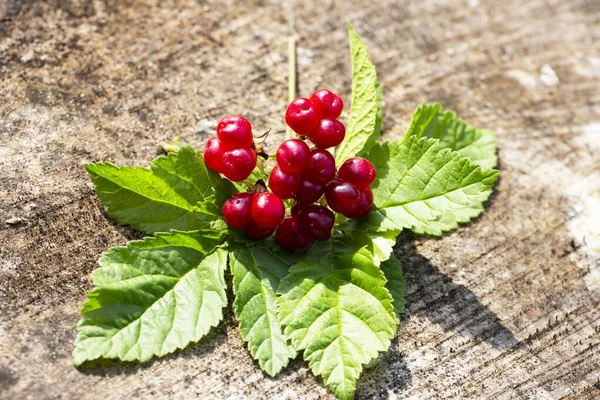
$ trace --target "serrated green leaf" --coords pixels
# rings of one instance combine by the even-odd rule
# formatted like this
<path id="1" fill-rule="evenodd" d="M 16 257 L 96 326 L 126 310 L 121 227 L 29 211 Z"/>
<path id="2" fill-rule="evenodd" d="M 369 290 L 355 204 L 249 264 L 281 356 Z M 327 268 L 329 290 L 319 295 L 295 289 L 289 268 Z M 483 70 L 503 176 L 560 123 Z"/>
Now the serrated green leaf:
<path id="1" fill-rule="evenodd" d="M 150 170 L 142 167 L 118 167 L 109 163 L 86 164 L 86 169 L 96 186 L 96 192 L 101 201 L 107 208 L 107 214 L 121 224 L 130 225 L 136 229 L 149 233 L 168 231 L 172 229 L 185 231 L 206 228 L 216 219 L 220 218 L 220 209 L 223 203 L 234 191 L 233 185 L 205 166 L 202 159 L 190 146 L 183 146 L 178 152 L 154 159 Z"/>
<path id="2" fill-rule="evenodd" d="M 441 147 L 457 151 L 461 156 L 466 157 L 483 168 L 494 168 L 497 162 L 495 134 L 488 130 L 475 129 L 457 116 L 454 112 L 443 109 L 441 105 L 436 103 L 421 104 L 414 114 L 409 128 L 405 136 L 405 140 L 412 136 L 422 137 L 424 136 L 439 139 Z M 415 227 L 413 231 L 421 234 L 438 235 L 458 227 L 458 224 L 468 222 L 483 212 L 483 202 L 489 198 L 493 189 L 489 188 L 480 198 L 467 206 L 446 212 L 424 226 Z"/>
<path id="3" fill-rule="evenodd" d="M 399 323 L 401 314 L 404 312 L 406 302 L 405 298 L 406 292 L 406 283 L 404 279 L 401 265 L 396 255 L 392 254 L 387 260 L 381 263 L 380 267 L 384 274 L 387 280 L 386 287 L 392 296 L 393 300 L 393 305 L 398 324 Z"/>
<path id="4" fill-rule="evenodd" d="M 236 317 L 240 323 L 242 338 L 248 343 L 248 347 L 253 357 L 258 360 L 260 366 L 267 374 L 274 376 L 283 369 L 296 354 L 293 348 L 288 342 L 279 323 L 275 292 L 280 281 L 287 274 L 289 267 L 299 259 L 298 255 L 283 251 L 275 252 L 255 246 L 247 246 L 234 241 L 230 241 L 230 266 L 233 276 L 234 292 L 236 297 L 234 303 Z"/>
<path id="5" fill-rule="evenodd" d="M 457 151 L 460 155 L 469 159 L 483 168 L 493 168 L 497 165 L 496 144 L 495 135 L 490 130 L 477 129 L 468 124 L 457 116 L 453 111 L 445 110 L 439 103 L 425 103 L 420 105 L 413 115 L 412 120 L 404 140 L 414 136 L 419 137 L 428 137 L 439 139 L 441 147 Z"/>
<path id="6" fill-rule="evenodd" d="M 376 264 L 377 265 L 388 259 L 392 253 L 396 241 L 396 237 L 399 235 L 400 231 L 390 231 L 379 233 L 374 233 L 357 230 L 346 232 L 356 248 L 364 247 L 366 249 L 370 252 Z"/>
<path id="7" fill-rule="evenodd" d="M 222 239 L 222 233 L 211 231 L 175 232 L 131 242 L 125 247 L 112 248 L 103 254 L 99 261 L 100 267 L 92 275 L 96 287 L 90 294 L 82 310 L 83 320 L 79 323 L 73 356 L 74 364 L 78 366 L 86 361 L 101 358 L 116 358 L 126 361 L 145 361 L 155 356 L 165 355 L 199 340 L 222 319 L 222 309 L 226 304 L 224 273 L 227 263 L 227 251 L 217 246 Z"/>
<path id="8" fill-rule="evenodd" d="M 491 188 L 498 175 L 497 170 L 483 170 L 477 165 L 449 149 L 442 149 L 438 140 L 412 136 L 402 142 L 394 141 L 387 142 L 382 146 L 373 146 L 368 158 L 376 167 L 377 177 L 372 186 L 375 206 L 372 212 L 362 219 L 349 221 L 343 224 L 341 228 L 345 230 L 359 230 L 376 233 L 400 230 L 404 228 L 419 228 L 450 210 L 461 208 L 481 199 L 482 194 Z"/>
<path id="9" fill-rule="evenodd" d="M 369 57 L 367 46 L 356 33 L 349 23 L 348 30 L 350 46 L 352 70 L 352 102 L 350 116 L 344 141 L 336 149 L 336 158 L 338 166 L 349 158 L 366 153 L 379 137 L 381 132 L 381 89 L 378 82 L 375 68 Z"/>
<path id="10" fill-rule="evenodd" d="M 369 252 L 363 248 L 356 248 L 345 238 L 335 237 L 328 241 L 315 243 L 304 259 L 291 267 L 288 275 L 281 282 L 278 289 L 279 316 L 285 332 L 296 350 L 303 351 L 303 355 L 315 375 L 322 376 L 325 384 L 341 399 L 353 399 L 357 380 L 364 365 L 388 348 L 397 327 L 392 304 L 392 298 L 385 286 L 386 280 Z"/>

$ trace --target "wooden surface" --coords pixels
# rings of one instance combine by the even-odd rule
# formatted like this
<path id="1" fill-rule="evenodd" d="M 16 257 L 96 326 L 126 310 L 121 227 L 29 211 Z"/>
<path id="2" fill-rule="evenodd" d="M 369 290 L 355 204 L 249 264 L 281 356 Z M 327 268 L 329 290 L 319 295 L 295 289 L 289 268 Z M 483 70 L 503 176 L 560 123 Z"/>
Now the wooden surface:
<path id="1" fill-rule="evenodd" d="M 101 160 L 130 165 L 147 165 L 157 153 L 158 143 L 178 136 L 199 148 L 214 131 L 218 118 L 240 112 L 251 120 L 257 131 L 273 129 L 268 144 L 275 145 L 283 135 L 287 85 L 286 42 L 293 26 L 300 38 L 298 56 L 301 95 L 323 86 L 339 91 L 349 104 L 350 76 L 345 20 L 350 20 L 368 44 L 384 90 L 384 138 L 399 138 L 420 101 L 440 101 L 474 125 L 496 131 L 502 175 L 484 217 L 438 240 L 401 235 L 396 249 L 408 280 L 407 315 L 390 350 L 369 366 L 360 381 L 357 398 L 600 399 L 600 3 L 596 0 L 524 0 L 366 1 L 340 2 L 307 0 L 282 6 L 279 2 L 32 0 L 0 0 L 0 399 L 119 399 L 123 398 L 314 399 L 331 396 L 299 360 L 274 380 L 261 373 L 246 351 L 230 308 L 225 321 L 205 340 L 177 354 L 140 365 L 113 363 L 77 371 L 70 358 L 77 321 L 97 258 L 107 248 L 140 236 L 109 221 L 81 164 Z"/>

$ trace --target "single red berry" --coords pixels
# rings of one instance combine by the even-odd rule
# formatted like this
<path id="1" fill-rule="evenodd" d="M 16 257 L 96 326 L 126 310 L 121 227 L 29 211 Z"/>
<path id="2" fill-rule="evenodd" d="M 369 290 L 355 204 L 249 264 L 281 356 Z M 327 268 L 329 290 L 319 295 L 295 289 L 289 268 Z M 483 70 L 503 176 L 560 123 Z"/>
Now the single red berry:
<path id="1" fill-rule="evenodd" d="M 372 190 L 368 187 L 367 187 L 360 190 L 360 198 L 356 207 L 350 212 L 344 215 L 350 218 L 360 218 L 366 216 L 371 210 L 373 206 L 373 195 Z"/>
<path id="2" fill-rule="evenodd" d="M 306 205 L 311 204 L 317 201 L 322 197 L 325 192 L 325 185 L 318 184 L 310 181 L 303 177 L 300 180 L 296 194 L 296 199 L 300 205 L 301 204 Z"/>
<path id="3" fill-rule="evenodd" d="M 247 227 L 253 223 L 251 215 L 251 205 L 254 193 L 237 193 L 225 202 L 222 208 L 222 214 L 228 226 L 235 229 L 239 229 Z"/>
<path id="4" fill-rule="evenodd" d="M 299 135 L 306 136 L 315 128 L 318 122 L 318 119 L 314 105 L 307 98 L 298 98 L 290 103 L 286 111 L 285 118 L 287 125 Z"/>
<path id="5" fill-rule="evenodd" d="M 309 160 L 305 169 L 303 175 L 307 180 L 320 184 L 325 184 L 331 181 L 335 176 L 336 171 L 335 164 L 335 160 L 332 154 L 325 150 L 317 149 L 312 149 L 310 155 Z"/>
<path id="6" fill-rule="evenodd" d="M 256 193 L 252 202 L 251 213 L 253 219 L 256 224 L 267 229 L 275 229 L 280 224 L 284 217 L 285 212 L 285 208 L 281 199 L 272 193 L 266 192 Z"/>
<path id="7" fill-rule="evenodd" d="M 331 236 L 331 232 L 335 221 L 335 217 L 333 212 L 327 208 L 319 205 L 312 204 L 301 208 L 298 214 L 298 219 L 302 233 L 303 233 L 315 240 L 322 241 L 328 240 Z"/>
<path id="8" fill-rule="evenodd" d="M 345 136 L 345 127 L 340 121 L 333 119 L 321 119 L 314 130 L 308 136 L 310 140 L 314 143 L 317 148 L 325 149 L 337 146 L 342 142 Z"/>
<path id="9" fill-rule="evenodd" d="M 271 172 L 269 176 L 268 183 L 269 187 L 274 194 L 281 199 L 289 199 L 295 196 L 299 185 L 300 177 L 296 174 L 288 174 L 282 171 L 280 165 L 276 165 Z"/>
<path id="10" fill-rule="evenodd" d="M 372 163 L 361 157 L 355 157 L 347 160 L 341 165 L 338 171 L 338 175 L 340 179 L 350 182 L 361 188 L 368 187 L 374 180 L 376 176 L 376 171 Z"/>
<path id="11" fill-rule="evenodd" d="M 310 243 L 310 238 L 302 233 L 298 221 L 298 216 L 292 215 L 285 218 L 277 228 L 276 233 L 276 237 L 278 242 L 281 246 L 290 250 L 299 250 L 307 247 Z"/>
<path id="12" fill-rule="evenodd" d="M 327 186 L 325 193 L 326 199 L 328 204 L 331 209 L 347 217 L 357 206 L 360 199 L 360 192 L 352 183 L 337 179 Z"/>
<path id="13" fill-rule="evenodd" d="M 223 167 L 221 172 L 229 179 L 233 181 L 238 182 L 245 180 L 252 172 L 256 165 L 256 152 L 249 148 L 239 148 L 231 150 L 225 152 L 222 158 Z"/>
<path id="14" fill-rule="evenodd" d="M 207 142 L 203 154 L 204 161 L 207 166 L 213 170 L 217 172 L 222 172 L 223 168 L 223 164 L 222 159 L 224 152 L 225 152 L 222 145 L 217 137 L 211 137 Z"/>
<path id="15" fill-rule="evenodd" d="M 237 148 L 249 148 L 252 144 L 254 139 L 252 133 L 252 127 L 249 121 L 242 116 L 235 115 L 223 118 L 217 125 L 217 134 L 219 139 L 224 146 L 225 150 L 229 150 Z"/>
<path id="16" fill-rule="evenodd" d="M 276 159 L 278 164 L 283 171 L 290 174 L 297 173 L 303 170 L 307 164 L 310 154 L 310 149 L 306 143 L 297 139 L 291 139 L 283 142 L 278 148 L 276 155 Z"/>
<path id="17" fill-rule="evenodd" d="M 334 93 L 326 89 L 322 89 L 315 92 L 310 96 L 309 100 L 314 104 L 317 114 L 320 118 L 324 118 L 337 119 L 342 113 L 344 104 L 342 99 Z"/>
<path id="18" fill-rule="evenodd" d="M 265 239 L 271 236 L 275 230 L 275 228 L 264 228 L 253 222 L 253 223 L 244 229 L 245 235 L 254 240 L 260 240 Z"/>

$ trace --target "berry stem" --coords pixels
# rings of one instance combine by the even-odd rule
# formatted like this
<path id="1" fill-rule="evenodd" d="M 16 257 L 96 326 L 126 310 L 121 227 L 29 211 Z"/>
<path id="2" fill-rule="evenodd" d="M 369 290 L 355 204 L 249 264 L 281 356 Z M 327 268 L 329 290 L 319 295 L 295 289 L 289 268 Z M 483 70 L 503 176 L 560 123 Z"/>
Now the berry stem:
<path id="1" fill-rule="evenodd" d="M 296 79 L 297 75 L 296 50 L 296 37 L 291 35 L 288 39 L 288 104 L 292 102 L 297 96 L 297 83 Z M 292 135 L 292 129 L 287 125 L 285 139 L 291 139 Z"/>

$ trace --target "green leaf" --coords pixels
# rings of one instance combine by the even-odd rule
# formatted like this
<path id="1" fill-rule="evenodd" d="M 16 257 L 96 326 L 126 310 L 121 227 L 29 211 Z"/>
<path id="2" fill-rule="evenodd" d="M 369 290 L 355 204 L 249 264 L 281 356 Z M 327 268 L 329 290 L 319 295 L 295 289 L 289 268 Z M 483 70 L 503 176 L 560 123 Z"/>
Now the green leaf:
<path id="1" fill-rule="evenodd" d="M 380 267 L 384 274 L 387 280 L 386 287 L 392 296 L 394 309 L 398 324 L 399 323 L 401 314 L 404 312 L 406 302 L 405 298 L 406 292 L 406 283 L 404 279 L 401 265 L 396 255 L 392 254 L 389 259 L 381 263 Z"/>
<path id="2" fill-rule="evenodd" d="M 476 129 L 457 117 L 454 112 L 443 109 L 441 105 L 436 103 L 421 104 L 414 115 L 409 128 L 405 136 L 405 140 L 409 137 L 415 136 L 420 137 L 424 136 L 439 139 L 441 147 L 457 151 L 461 156 L 466 157 L 483 168 L 493 168 L 497 165 L 496 144 L 495 136 L 492 131 Z M 413 228 L 416 233 L 432 235 L 440 235 L 444 232 L 457 228 L 459 223 L 468 222 L 483 212 L 483 202 L 487 200 L 494 189 L 490 188 L 482 194 L 481 198 L 464 207 L 449 211 L 441 215 L 426 225 Z"/>
<path id="3" fill-rule="evenodd" d="M 442 149 L 438 140 L 411 136 L 401 143 L 397 141 L 386 142 L 383 146 L 373 146 L 368 158 L 376 167 L 377 177 L 372 187 L 374 195 L 374 210 L 363 218 L 346 222 L 340 227 L 345 230 L 359 230 L 375 233 L 400 230 L 404 228 L 420 228 L 448 211 L 464 207 L 482 198 L 482 194 L 491 188 L 498 175 L 497 170 L 483 170 L 472 162 L 449 149 Z"/>
<path id="4" fill-rule="evenodd" d="M 392 298 L 385 286 L 385 278 L 367 249 L 354 247 L 352 242 L 344 238 L 334 237 L 329 241 L 315 243 L 304 259 L 291 267 L 288 275 L 280 282 L 278 303 L 281 323 L 285 326 L 284 330 L 296 350 L 303 350 L 303 355 L 315 375 L 322 376 L 325 384 L 341 399 L 353 399 L 357 381 L 364 365 L 377 356 L 379 351 L 386 351 L 397 327 L 392 304 Z"/>
<path id="5" fill-rule="evenodd" d="M 242 337 L 248 344 L 249 349 L 253 357 L 258 360 L 260 367 L 269 375 L 274 376 L 283 369 L 296 354 L 284 335 L 277 316 L 276 296 L 275 292 L 280 281 L 287 274 L 289 266 L 299 259 L 298 255 L 283 251 L 275 252 L 255 246 L 247 246 L 234 241 L 230 241 L 230 266 L 233 276 L 234 292 L 236 297 L 234 303 L 236 316 L 240 323 Z"/>
<path id="6" fill-rule="evenodd" d="M 348 23 L 352 70 L 352 102 L 349 122 L 346 131 L 345 139 L 336 150 L 336 158 L 338 165 L 342 163 L 349 158 L 366 153 L 379 137 L 381 132 L 381 90 L 378 83 L 376 71 L 374 66 L 369 58 L 367 46 L 355 32 L 352 26 Z"/>
<path id="7" fill-rule="evenodd" d="M 356 248 L 363 247 L 370 252 L 377 266 L 378 265 L 385 260 L 389 259 L 390 255 L 396 242 L 396 237 L 399 235 L 400 231 L 390 231 L 379 233 L 374 233 L 357 230 L 347 232 Z"/>
<path id="8" fill-rule="evenodd" d="M 497 165 L 496 144 L 495 135 L 491 131 L 474 128 L 461 119 L 453 111 L 445 110 L 439 103 L 425 103 L 420 105 L 414 114 L 404 140 L 414 136 L 419 137 L 428 137 L 439 139 L 441 147 L 457 151 L 460 155 L 469 159 L 483 168 L 493 168 Z"/>
<path id="9" fill-rule="evenodd" d="M 126 361 L 146 361 L 156 355 L 162 356 L 197 341 L 222 319 L 222 309 L 226 304 L 224 273 L 227 263 L 227 251 L 217 246 L 222 239 L 222 233 L 211 231 L 175 232 L 131 242 L 125 247 L 112 248 L 103 254 L 99 261 L 101 267 L 92 274 L 96 288 L 90 293 L 82 311 L 83 319 L 79 325 L 73 355 L 74 364 L 78 366 L 86 361 L 101 358 L 116 358 Z"/>
<path id="10" fill-rule="evenodd" d="M 178 153 L 160 157 L 152 162 L 151 170 L 140 167 L 118 167 L 110 163 L 86 164 L 86 169 L 95 185 L 97 194 L 101 201 L 107 208 L 107 214 L 121 224 L 130 225 L 136 229 L 149 233 L 172 230 L 192 230 L 209 227 L 216 220 L 221 218 L 220 209 L 223 203 L 234 191 L 233 185 L 205 166 L 202 159 L 189 145 L 180 149 Z"/>

